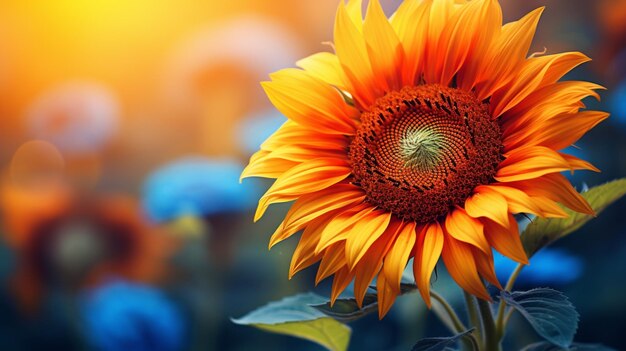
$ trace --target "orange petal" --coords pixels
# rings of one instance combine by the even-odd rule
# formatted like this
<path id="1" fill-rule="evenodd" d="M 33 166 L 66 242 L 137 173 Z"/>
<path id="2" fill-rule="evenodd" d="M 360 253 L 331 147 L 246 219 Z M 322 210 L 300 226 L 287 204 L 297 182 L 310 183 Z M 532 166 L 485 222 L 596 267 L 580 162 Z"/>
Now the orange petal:
<path id="1" fill-rule="evenodd" d="M 331 290 L 331 296 L 330 301 L 331 307 L 335 302 L 339 296 L 347 287 L 354 278 L 354 273 L 350 271 L 350 269 L 346 266 L 345 266 L 335 273 Z"/>
<path id="2" fill-rule="evenodd" d="M 445 225 L 446 232 L 456 239 L 467 243 L 477 247 L 485 252 L 489 252 L 491 249 L 483 233 L 483 225 L 481 221 L 471 217 L 462 208 L 457 208 L 446 216 Z"/>
<path id="3" fill-rule="evenodd" d="M 544 121 L 525 125 L 522 130 L 518 130 L 516 133 L 506 136 L 503 141 L 506 150 L 511 150 L 522 145 L 542 145 L 553 149 L 558 150 L 568 147 L 576 142 L 586 133 L 604 120 L 609 117 L 609 114 L 601 111 L 583 111 L 574 114 L 567 113 L 555 116 Z"/>
<path id="4" fill-rule="evenodd" d="M 502 28 L 499 36 L 493 43 L 484 59 L 483 70 L 477 77 L 477 81 L 481 83 L 476 85 L 476 94 L 480 101 L 490 96 L 498 89 L 511 79 L 511 74 L 525 59 L 537 26 L 539 19 L 544 8 L 539 8 L 528 14 L 518 21 L 505 24 Z"/>
<path id="5" fill-rule="evenodd" d="M 480 186 L 475 189 L 475 194 L 466 200 L 464 207 L 468 215 L 475 218 L 484 217 L 491 219 L 505 227 L 509 227 L 509 222 L 508 205 L 506 199 L 497 192 L 489 188 L 489 186 Z"/>
<path id="6" fill-rule="evenodd" d="M 591 215 L 596 214 L 586 200 L 577 192 L 566 178 L 559 173 L 545 175 L 539 178 L 513 183 L 507 183 L 508 186 L 514 187 L 523 191 L 530 196 L 538 196 L 545 197 L 563 204 L 574 211 Z"/>
<path id="7" fill-rule="evenodd" d="M 458 73 L 457 83 L 459 87 L 470 92 L 479 81 L 486 79 L 483 73 L 487 68 L 485 59 L 490 53 L 489 48 L 493 45 L 492 42 L 498 39 L 497 33 L 501 32 L 502 20 L 502 11 L 499 3 L 495 0 L 484 0 L 482 7 L 482 13 L 477 16 L 480 20 L 479 24 L 475 29 L 475 34 L 472 45 L 462 68 Z"/>
<path id="8" fill-rule="evenodd" d="M 496 117 L 509 110 L 524 100 L 529 95 L 540 87 L 554 83 L 570 70 L 582 63 L 590 60 L 588 57 L 578 52 L 568 52 L 551 55 L 542 56 L 529 59 L 523 64 L 517 77 L 502 89 L 494 93 L 492 97 L 490 106 L 493 116 Z"/>
<path id="9" fill-rule="evenodd" d="M 565 81 L 548 85 L 535 91 L 526 97 L 523 102 L 519 104 L 500 117 L 503 136 L 507 139 L 517 134 L 516 138 L 521 138 L 525 135 L 534 131 L 531 127 L 534 125 L 539 125 L 558 115 L 577 113 L 583 105 L 581 99 L 591 96 L 599 100 L 599 94 L 594 90 L 604 89 L 602 86 L 588 82 L 576 81 Z"/>
<path id="10" fill-rule="evenodd" d="M 563 153 L 559 153 L 559 155 L 563 157 L 568 163 L 570 166 L 570 170 L 588 170 L 596 172 L 600 172 L 600 170 L 588 162 L 571 155 Z"/>
<path id="11" fill-rule="evenodd" d="M 472 254 L 474 255 L 474 259 L 476 263 L 476 266 L 481 276 L 487 280 L 490 283 L 495 286 L 502 291 L 502 286 L 498 280 L 495 272 L 493 256 L 492 251 L 487 254 L 475 248 L 472 248 Z"/>
<path id="12" fill-rule="evenodd" d="M 467 58 L 479 45 L 483 45 L 487 37 L 492 37 L 494 32 L 487 33 L 484 31 L 486 27 L 495 30 L 499 30 L 500 23 L 495 23 L 501 21 L 497 15 L 498 11 L 493 8 L 498 6 L 495 1 L 487 0 L 476 0 L 463 5 L 448 19 L 444 28 L 441 34 L 437 39 L 437 49 L 435 55 L 438 59 L 434 60 L 431 59 L 431 64 L 435 64 L 429 70 L 435 70 L 434 82 L 445 85 L 449 84 L 465 63 Z"/>
<path id="13" fill-rule="evenodd" d="M 519 233 L 518 225 L 513 216 L 509 214 L 510 218 L 510 223 L 508 227 L 503 227 L 496 223 L 489 220 L 484 220 L 485 232 L 486 237 L 491 246 L 503 255 L 508 257 L 520 263 L 528 264 L 528 259 L 522 244 Z"/>
<path id="14" fill-rule="evenodd" d="M 385 274 L 384 270 L 381 270 L 378 276 L 377 281 L 378 304 L 379 310 L 379 319 L 382 319 L 388 312 L 392 306 L 398 296 L 398 292 L 389 284 L 388 279 Z"/>
<path id="15" fill-rule="evenodd" d="M 391 23 L 401 42 L 404 49 L 405 55 L 404 66 L 402 70 L 402 78 L 403 86 L 412 86 L 416 85 L 422 69 L 427 33 L 428 35 L 428 23 L 432 1 L 404 1 L 399 7 L 396 13 L 391 19 Z"/>
<path id="16" fill-rule="evenodd" d="M 430 291 L 430 280 L 432 273 L 441 254 L 444 243 L 444 236 L 442 228 L 438 222 L 434 222 L 425 226 L 421 233 L 418 236 L 417 243 L 415 246 L 415 254 L 413 270 L 415 279 L 421 295 L 428 307 L 431 308 Z"/>
<path id="17" fill-rule="evenodd" d="M 472 294 L 487 301 L 491 300 L 479 276 L 472 251 L 472 246 L 457 240 L 449 235 L 444 235 L 444 244 L 442 252 L 443 259 L 448 271 L 452 277 L 463 289 Z"/>
<path id="18" fill-rule="evenodd" d="M 504 196 L 508 203 L 509 212 L 514 213 L 530 213 L 542 217 L 546 217 L 565 218 L 567 215 L 558 204 L 551 200 L 540 196 L 532 197 L 520 190 L 509 186 L 491 185 L 492 189 Z"/>
<path id="19" fill-rule="evenodd" d="M 351 18 L 342 0 L 339 6 L 336 17 L 334 32 L 334 41 L 336 54 L 352 87 L 349 91 L 352 93 L 356 103 L 362 107 L 368 107 L 375 101 L 377 92 L 382 93 L 374 85 L 374 79 L 371 65 L 368 56 L 366 45 L 362 35 L 355 23 Z"/>
<path id="20" fill-rule="evenodd" d="M 513 150 L 500 165 L 495 178 L 500 182 L 511 182 L 536 178 L 549 173 L 559 172 L 572 169 L 569 162 L 561 155 L 552 149 L 541 146 L 531 146 Z"/>
<path id="21" fill-rule="evenodd" d="M 404 51 L 397 36 L 383 11 L 378 0 L 370 0 L 367 12 L 363 26 L 363 34 L 365 39 L 368 54 L 372 67 L 374 77 L 377 81 L 377 85 L 386 91 L 393 90 L 398 90 L 402 87 L 401 82 L 400 72 L 397 68 L 402 66 L 404 58 Z"/>

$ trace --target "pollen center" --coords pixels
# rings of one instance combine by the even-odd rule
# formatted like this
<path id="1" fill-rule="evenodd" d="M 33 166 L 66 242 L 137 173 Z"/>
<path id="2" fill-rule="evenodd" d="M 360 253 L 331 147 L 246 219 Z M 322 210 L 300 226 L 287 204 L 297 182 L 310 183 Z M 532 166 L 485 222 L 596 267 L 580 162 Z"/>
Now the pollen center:
<path id="1" fill-rule="evenodd" d="M 499 125 L 489 114 L 487 104 L 481 102 L 472 94 L 458 89 L 436 85 L 423 85 L 415 87 L 406 87 L 399 91 L 391 92 L 379 99 L 361 117 L 361 125 L 350 146 L 349 159 L 353 169 L 354 182 L 365 190 L 367 201 L 404 219 L 425 223 L 442 217 L 457 205 L 463 205 L 476 186 L 492 182 L 502 157 L 501 153 L 502 145 Z"/>
<path id="2" fill-rule="evenodd" d="M 400 141 L 400 146 L 399 150 L 405 161 L 405 167 L 414 167 L 422 171 L 427 171 L 435 167 L 440 160 L 443 153 L 444 141 L 443 135 L 427 128 L 419 129 L 407 131 L 404 136 Z"/>

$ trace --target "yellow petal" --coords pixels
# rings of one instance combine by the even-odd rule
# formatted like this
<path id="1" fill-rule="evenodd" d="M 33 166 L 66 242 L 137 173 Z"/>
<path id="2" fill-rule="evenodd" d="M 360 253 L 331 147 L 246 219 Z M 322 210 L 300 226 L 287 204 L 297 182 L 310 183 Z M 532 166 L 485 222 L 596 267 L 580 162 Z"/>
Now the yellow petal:
<path id="1" fill-rule="evenodd" d="M 402 222 L 396 220 L 391 222 L 387 229 L 380 238 L 376 240 L 360 261 L 354 268 L 355 273 L 354 292 L 356 301 L 359 307 L 361 307 L 365 295 L 373 279 L 381 270 L 383 263 L 383 258 L 389 250 L 403 225 Z"/>
<path id="2" fill-rule="evenodd" d="M 509 221 L 508 205 L 505 198 L 498 193 L 492 190 L 487 186 L 480 186 L 475 189 L 475 194 L 466 200 L 464 207 L 468 215 L 475 218 L 484 217 L 489 218 L 505 227 L 508 227 Z"/>
<path id="3" fill-rule="evenodd" d="M 471 217 L 462 208 L 457 208 L 446 216 L 445 223 L 445 229 L 451 236 L 457 240 L 465 242 L 479 248 L 485 252 L 489 252 L 491 249 L 483 233 L 483 225 L 481 221 Z"/>
<path id="4" fill-rule="evenodd" d="M 299 271 L 317 262 L 322 258 L 322 254 L 315 254 L 314 249 L 319 239 L 319 233 L 329 221 L 331 216 L 325 216 L 327 217 L 321 218 L 314 222 L 305 229 L 295 250 L 292 256 L 289 273 L 289 280 Z"/>
<path id="5" fill-rule="evenodd" d="M 509 214 L 510 218 L 510 223 L 508 227 L 503 227 L 496 223 L 489 220 L 483 220 L 485 235 L 490 245 L 503 255 L 523 264 L 528 264 L 528 259 L 521 242 L 518 225 L 513 216 Z"/>
<path id="6" fill-rule="evenodd" d="M 442 228 L 438 222 L 434 222 L 425 226 L 421 233 L 418 236 L 418 240 L 415 246 L 415 254 L 413 270 L 415 279 L 421 295 L 429 309 L 431 305 L 430 294 L 430 280 L 432 273 L 441 254 L 444 243 L 444 236 Z"/>
<path id="7" fill-rule="evenodd" d="M 346 11 L 356 28 L 361 32 L 363 31 L 363 25 L 362 4 L 362 0 L 348 0 L 348 2 L 346 5 Z"/>
<path id="8" fill-rule="evenodd" d="M 271 81 L 261 83 L 268 97 L 274 106 L 289 119 L 303 126 L 327 134 L 354 135 L 356 128 L 357 111 L 347 104 L 334 87 L 314 77 L 305 71 L 293 68 L 288 68 L 271 74 Z"/>
<path id="9" fill-rule="evenodd" d="M 316 286 L 322 280 L 335 273 L 340 269 L 346 265 L 345 252 L 344 242 L 340 242 L 330 246 L 326 249 L 321 260 L 317 273 L 315 282 Z"/>
<path id="10" fill-rule="evenodd" d="M 472 294 L 487 301 L 491 300 L 479 276 L 472 251 L 472 246 L 460 241 L 458 241 L 449 235 L 444 235 L 444 244 L 442 252 L 442 256 L 447 269 L 449 273 L 452 277 L 463 289 Z"/>
<path id="11" fill-rule="evenodd" d="M 259 204 L 255 216 L 255 222 L 262 216 L 269 205 L 273 203 L 288 202 L 296 199 L 301 195 L 322 190 L 340 182 L 348 176 L 351 172 L 351 168 L 346 164 L 334 159 L 330 159 L 318 158 L 295 166 L 282 174 L 268 190 L 259 201 Z"/>
<path id="12" fill-rule="evenodd" d="M 415 223 L 407 223 L 400 230 L 394 243 L 387 253 L 384 259 L 383 268 L 388 283 L 399 295 L 402 275 L 415 245 L 416 239 Z"/>
<path id="13" fill-rule="evenodd" d="M 361 221 L 357 222 L 351 230 L 346 240 L 346 256 L 348 260 L 348 265 L 352 270 L 376 239 L 377 239 L 386 231 L 391 219 L 391 213 L 386 211 L 376 210 L 362 219 Z"/>
<path id="14" fill-rule="evenodd" d="M 363 204 L 359 205 L 342 212 L 335 216 L 321 233 L 319 242 L 315 250 L 316 253 L 323 251 L 326 247 L 339 241 L 345 240 L 353 226 L 362 219 L 371 213 L 374 209 L 370 204 Z"/>
<path id="15" fill-rule="evenodd" d="M 311 221 L 321 216 L 343 208 L 353 204 L 361 203 L 364 199 L 365 195 L 361 189 L 351 184 L 337 184 L 321 191 L 305 195 L 296 200 L 286 215 L 284 221 L 274 235 L 271 237 L 269 246 L 270 248 L 280 241 L 284 240 L 298 231 L 302 229 Z"/>
<path id="16" fill-rule="evenodd" d="M 347 78 L 344 73 L 339 60 L 337 56 L 328 52 L 320 52 L 309 56 L 296 62 L 296 65 L 306 71 L 314 77 L 331 85 L 338 87 L 342 89 L 346 89 L 347 83 Z"/>
<path id="17" fill-rule="evenodd" d="M 260 150 L 251 157 L 256 159 L 251 161 L 244 169 L 240 177 L 240 181 L 245 178 L 253 177 L 270 178 L 277 178 L 290 169 L 299 164 L 297 162 L 276 158 L 270 158 L 266 157 L 269 153 L 264 150 Z"/>

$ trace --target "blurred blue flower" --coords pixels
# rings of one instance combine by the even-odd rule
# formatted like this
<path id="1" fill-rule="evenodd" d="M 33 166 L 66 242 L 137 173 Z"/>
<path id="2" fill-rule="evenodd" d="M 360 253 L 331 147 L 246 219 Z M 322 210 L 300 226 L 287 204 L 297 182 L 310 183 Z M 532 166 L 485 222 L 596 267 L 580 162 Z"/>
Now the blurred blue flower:
<path id="1" fill-rule="evenodd" d="M 524 268 L 515 283 L 522 286 L 533 286 L 549 284 L 552 285 L 563 285 L 571 282 L 577 279 L 582 274 L 583 268 L 583 262 L 577 257 L 570 254 L 566 251 L 561 249 L 545 248 L 535 254 L 530 260 L 530 264 Z M 511 260 L 503 256 L 496 252 L 494 252 L 495 267 L 497 276 L 500 281 L 506 282 L 518 263 Z"/>
<path id="2" fill-rule="evenodd" d="M 259 183 L 253 179 L 247 180 L 240 184 L 239 179 L 243 166 L 237 161 L 230 159 L 214 159 L 199 156 L 183 158 L 168 164 L 153 172 L 146 181 L 143 188 L 143 206 L 150 219 L 159 222 L 174 220 L 184 216 L 203 216 L 244 211 L 254 207 L 258 200 L 260 193 Z"/>
<path id="3" fill-rule="evenodd" d="M 91 346 L 100 351 L 120 351 L 124 350 L 143 351 L 173 351 L 180 350 L 184 347 L 185 331 L 184 323 L 181 313 L 177 308 L 161 291 L 146 285 L 132 283 L 120 280 L 113 280 L 89 291 L 81 299 L 81 311 L 85 322 L 84 326 L 87 340 Z"/>
<path id="4" fill-rule="evenodd" d="M 237 129 L 237 140 L 240 140 L 240 145 L 244 152 L 251 154 L 259 150 L 261 144 L 273 134 L 283 124 L 288 120 L 286 118 L 276 111 L 266 111 L 266 112 L 249 116 L 241 121 Z"/>

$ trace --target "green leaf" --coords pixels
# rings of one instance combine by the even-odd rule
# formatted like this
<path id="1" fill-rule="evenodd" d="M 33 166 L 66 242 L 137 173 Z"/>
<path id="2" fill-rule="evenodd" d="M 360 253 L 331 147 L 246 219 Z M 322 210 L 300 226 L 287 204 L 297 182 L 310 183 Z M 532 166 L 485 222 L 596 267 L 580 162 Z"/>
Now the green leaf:
<path id="1" fill-rule="evenodd" d="M 413 347 L 410 351 L 443 351 L 450 350 L 450 347 L 454 345 L 463 337 L 471 333 L 474 329 L 471 329 L 464 332 L 448 337 L 441 337 L 425 338 L 418 341 Z"/>
<path id="2" fill-rule="evenodd" d="M 576 343 L 572 344 L 569 348 L 563 348 L 552 344 L 548 342 L 539 342 L 527 346 L 521 351 L 616 351 L 615 349 L 599 344 L 590 344 Z"/>
<path id="3" fill-rule="evenodd" d="M 564 208 L 565 212 L 569 215 L 567 218 L 536 218 L 525 229 L 521 237 L 523 245 L 529 257 L 536 253 L 540 249 L 561 238 L 566 236 L 580 228 L 594 217 L 589 215 L 578 213 Z M 581 194 L 589 203 L 597 215 L 610 205 L 625 195 L 626 195 L 626 178 L 622 178 L 593 188 Z"/>
<path id="4" fill-rule="evenodd" d="M 354 298 L 349 298 L 337 299 L 332 307 L 328 301 L 322 304 L 315 304 L 311 306 L 341 322 L 347 322 L 355 320 L 373 312 L 377 311 L 378 303 L 376 294 L 367 294 L 364 299 L 362 308 L 359 308 Z"/>
<path id="5" fill-rule="evenodd" d="M 501 298 L 510 306 L 522 314 L 540 336 L 553 344 L 567 349 L 572 343 L 578 324 L 579 315 L 574 307 L 565 295 L 555 290 L 547 288 L 538 288 L 523 292 L 519 291 L 512 292 L 502 291 Z"/>
<path id="6" fill-rule="evenodd" d="M 310 306 L 324 303 L 327 299 L 312 293 L 306 293 L 293 296 L 271 303 L 257 309 L 238 319 L 231 319 L 236 324 L 252 326 L 265 331 L 297 337 L 314 342 L 332 351 L 346 351 L 348 346 L 351 332 L 350 328 Z"/>

